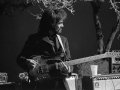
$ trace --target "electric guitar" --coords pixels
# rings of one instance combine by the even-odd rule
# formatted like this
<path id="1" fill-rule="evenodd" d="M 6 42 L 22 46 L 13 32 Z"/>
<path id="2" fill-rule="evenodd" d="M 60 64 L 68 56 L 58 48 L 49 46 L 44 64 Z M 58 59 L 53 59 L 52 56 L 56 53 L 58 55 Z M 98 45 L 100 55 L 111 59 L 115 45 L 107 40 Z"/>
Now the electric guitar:
<path id="1" fill-rule="evenodd" d="M 35 64 L 33 66 L 33 69 L 29 70 L 31 71 L 29 73 L 32 77 L 33 75 L 36 81 L 38 80 L 42 80 L 50 78 L 49 71 L 52 66 L 55 66 L 55 64 L 47 64 L 47 60 L 48 61 L 52 59 L 48 59 L 42 58 L 41 56 L 37 56 L 32 59 L 29 59 L 27 60 Z M 120 57 L 120 52 L 105 52 L 107 53 L 92 56 L 81 58 L 73 60 L 72 60 L 65 62 L 64 62 L 67 66 L 76 65 L 78 64 L 87 62 L 99 59 L 113 57 Z M 39 72 L 39 70 L 40 68 L 42 72 Z M 58 59 L 60 58 L 53 58 L 57 60 Z"/>

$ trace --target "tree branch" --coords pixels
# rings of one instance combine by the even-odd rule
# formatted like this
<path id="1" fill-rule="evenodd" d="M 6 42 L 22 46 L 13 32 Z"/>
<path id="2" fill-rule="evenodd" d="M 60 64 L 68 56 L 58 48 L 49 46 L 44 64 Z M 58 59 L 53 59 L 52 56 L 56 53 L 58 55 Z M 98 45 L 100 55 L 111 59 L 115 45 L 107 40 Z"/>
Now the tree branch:
<path id="1" fill-rule="evenodd" d="M 108 52 L 110 51 L 113 41 L 115 37 L 115 36 L 120 29 L 120 20 L 118 20 L 117 25 L 116 24 L 115 28 L 112 29 L 112 32 L 107 44 L 105 51 Z"/>
<path id="2" fill-rule="evenodd" d="M 96 34 L 98 42 L 98 46 L 97 51 L 98 54 L 102 54 L 104 51 L 104 46 L 103 37 L 104 37 L 102 33 L 101 26 L 101 22 L 100 24 L 98 13 L 102 4 L 103 3 L 98 0 L 95 1 L 92 1 L 90 2 L 93 8 L 93 16 L 96 30 Z"/>

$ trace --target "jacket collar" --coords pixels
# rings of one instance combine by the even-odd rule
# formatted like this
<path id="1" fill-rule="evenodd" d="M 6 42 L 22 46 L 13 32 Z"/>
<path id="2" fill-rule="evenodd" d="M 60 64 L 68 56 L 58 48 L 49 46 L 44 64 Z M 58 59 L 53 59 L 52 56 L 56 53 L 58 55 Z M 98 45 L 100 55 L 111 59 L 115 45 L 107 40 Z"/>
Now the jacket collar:
<path id="1" fill-rule="evenodd" d="M 52 45 L 53 47 L 53 42 L 48 38 L 50 37 L 43 37 L 43 40 L 48 43 Z M 59 48 L 60 46 L 60 44 L 57 37 L 56 36 L 57 41 L 56 39 L 56 47 Z"/>
<path id="2" fill-rule="evenodd" d="M 53 45 L 52 41 L 47 37 L 43 37 L 43 40 L 48 43 L 52 45 Z"/>

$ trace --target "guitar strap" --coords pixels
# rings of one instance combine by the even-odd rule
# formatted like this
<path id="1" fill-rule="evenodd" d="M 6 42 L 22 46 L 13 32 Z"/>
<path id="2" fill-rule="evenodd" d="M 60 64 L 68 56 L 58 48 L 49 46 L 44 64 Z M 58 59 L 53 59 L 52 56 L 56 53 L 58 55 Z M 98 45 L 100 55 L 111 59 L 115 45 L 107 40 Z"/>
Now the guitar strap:
<path id="1" fill-rule="evenodd" d="M 67 90 L 76 90 L 76 79 L 71 77 L 72 78 L 65 78 L 64 82 L 63 80 L 65 86 Z M 62 42 L 61 37 L 57 34 L 58 39 L 61 45 L 64 52 L 65 53 L 65 49 Z M 70 71 L 70 66 L 69 69 Z M 65 55 L 66 55 L 67 54 L 65 54 Z"/>
<path id="2" fill-rule="evenodd" d="M 58 39 L 61 45 L 64 52 L 65 54 L 65 49 L 62 42 L 61 37 L 57 34 Z"/>

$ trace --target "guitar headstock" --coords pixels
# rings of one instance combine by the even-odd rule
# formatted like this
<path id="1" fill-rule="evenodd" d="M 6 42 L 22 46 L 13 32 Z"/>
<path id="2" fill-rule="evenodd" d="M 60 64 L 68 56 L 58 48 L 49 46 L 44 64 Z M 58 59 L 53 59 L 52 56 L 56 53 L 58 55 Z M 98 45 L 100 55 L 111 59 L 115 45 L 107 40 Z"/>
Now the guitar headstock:
<path id="1" fill-rule="evenodd" d="M 120 57 L 120 52 L 118 51 L 113 51 L 111 52 L 105 52 L 105 55 L 108 57 Z"/>

